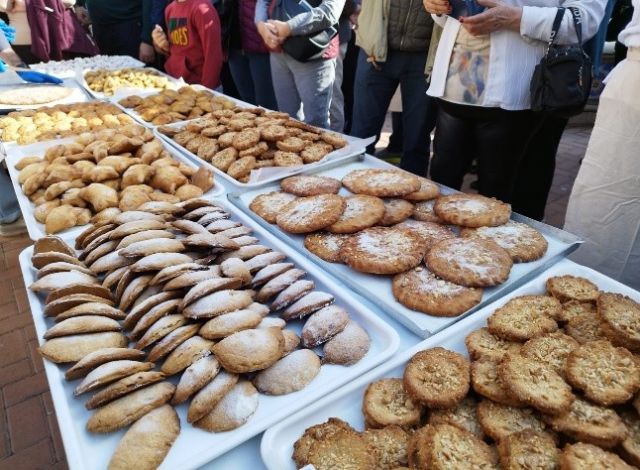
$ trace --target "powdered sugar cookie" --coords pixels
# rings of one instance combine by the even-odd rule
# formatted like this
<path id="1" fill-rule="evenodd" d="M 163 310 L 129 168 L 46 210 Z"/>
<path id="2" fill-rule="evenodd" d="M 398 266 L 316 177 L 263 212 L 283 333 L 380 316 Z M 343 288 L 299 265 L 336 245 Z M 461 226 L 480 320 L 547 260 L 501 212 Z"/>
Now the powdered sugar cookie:
<path id="1" fill-rule="evenodd" d="M 332 233 L 355 233 L 377 224 L 384 216 L 386 210 L 383 200 L 374 196 L 362 195 L 356 195 L 344 198 L 346 204 L 343 212 L 339 219 L 333 224 L 327 227 L 326 230 Z"/>
<path id="2" fill-rule="evenodd" d="M 349 315 L 346 310 L 336 305 L 333 305 L 322 308 L 311 315 L 303 327 L 301 335 L 304 347 L 313 348 L 329 340 L 337 334 L 344 330 L 350 319 Z"/>
<path id="3" fill-rule="evenodd" d="M 443 196 L 437 199 L 434 206 L 434 211 L 436 215 L 448 223 L 466 227 L 495 226 L 505 224 L 509 219 L 511 215 L 511 206 L 496 199 L 476 194 L 452 194 L 454 195 Z"/>
<path id="4" fill-rule="evenodd" d="M 370 349 L 370 338 L 366 331 L 359 325 L 355 322 L 351 320 L 342 331 L 325 344 L 323 350 L 324 354 L 322 363 L 345 365 L 345 366 L 354 364 L 364 357 Z"/>
<path id="5" fill-rule="evenodd" d="M 440 191 L 438 185 L 432 181 L 428 179 L 424 178 L 419 178 L 421 184 L 420 189 L 415 192 L 403 196 L 403 198 L 409 201 L 418 202 L 426 201 L 435 199 L 440 195 Z"/>
<path id="6" fill-rule="evenodd" d="M 341 187 L 341 182 L 333 178 L 327 177 L 308 175 L 298 175 L 283 179 L 281 183 L 281 188 L 284 192 L 293 194 L 297 196 L 312 196 L 320 194 L 337 194 Z"/>
<path id="7" fill-rule="evenodd" d="M 228 392 L 224 396 L 214 407 L 209 413 L 195 423 L 194 426 L 210 432 L 221 432 L 233 430 L 241 426 L 247 422 L 255 412 L 259 403 L 259 394 L 253 385 L 248 381 L 241 380 Z"/>
<path id="8" fill-rule="evenodd" d="M 507 280 L 513 263 L 511 258 L 507 252 L 493 242 L 486 240 L 451 238 L 439 242 L 432 246 L 426 257 L 426 263 L 430 270 L 442 278 L 457 284 L 473 287 L 485 287 L 500 284 Z"/>
<path id="9" fill-rule="evenodd" d="M 308 233 L 323 229 L 337 222 L 344 211 L 346 205 L 345 201 L 341 196 L 333 194 L 321 194 L 321 195 L 299 198 L 293 201 L 286 206 L 282 208 L 280 214 L 276 217 L 276 222 L 280 228 L 291 233 Z"/>
<path id="10" fill-rule="evenodd" d="M 355 170 L 346 175 L 342 181 L 343 185 L 352 192 L 358 194 L 363 194 L 380 197 L 397 197 L 407 195 L 420 189 L 420 180 L 415 176 L 402 170 L 386 169 L 363 169 L 361 170 Z"/>
<path id="11" fill-rule="evenodd" d="M 276 223 L 277 216 L 281 213 L 282 209 L 291 202 L 296 199 L 296 196 L 287 193 L 275 191 L 258 195 L 249 205 L 250 209 L 268 222 L 273 224 Z"/>
<path id="12" fill-rule="evenodd" d="M 446 222 L 435 214 L 434 207 L 436 200 L 430 200 L 426 201 L 415 203 L 413 214 L 412 216 L 415 220 L 420 221 L 429 222 L 439 224 L 446 224 Z"/>
<path id="13" fill-rule="evenodd" d="M 395 274 L 409 270 L 419 265 L 424 254 L 424 250 L 420 238 L 409 231 L 394 228 L 372 227 L 353 235 L 343 243 L 340 253 L 341 260 L 357 271 L 378 274 Z"/>
<path id="14" fill-rule="evenodd" d="M 385 210 L 384 217 L 378 223 L 383 226 L 391 226 L 403 222 L 412 215 L 414 208 L 413 204 L 403 199 L 389 199 L 384 201 Z"/>
<path id="15" fill-rule="evenodd" d="M 544 256 L 548 246 L 548 242 L 541 233 L 532 227 L 522 223 L 510 221 L 505 224 L 495 227 L 464 228 L 461 232 L 461 237 L 475 237 L 493 241 L 509 252 L 514 262 L 527 262 L 534 261 Z"/>
<path id="16" fill-rule="evenodd" d="M 332 304 L 335 300 L 333 295 L 325 292 L 313 291 L 313 292 L 306 294 L 286 309 L 282 314 L 282 318 L 286 320 L 290 320 L 298 318 L 302 318 L 314 312 Z"/>
<path id="17" fill-rule="evenodd" d="M 434 244 L 442 240 L 456 237 L 455 233 L 445 226 L 432 222 L 427 222 L 408 219 L 394 227 L 408 230 L 417 235 L 421 238 L 424 244 L 425 252 L 431 249 Z"/>
<path id="18" fill-rule="evenodd" d="M 341 263 L 340 250 L 345 240 L 346 240 L 351 236 L 348 234 L 337 234 L 326 232 L 317 232 L 305 236 L 304 243 L 305 248 L 325 261 L 333 263 Z"/>
<path id="19" fill-rule="evenodd" d="M 422 266 L 394 276 L 392 285 L 394 297 L 403 305 L 410 309 L 436 316 L 450 317 L 460 315 L 479 303 L 482 297 L 482 289 L 464 287 L 439 278 Z"/>
<path id="20" fill-rule="evenodd" d="M 292 352 L 278 361 L 270 367 L 258 373 L 253 380 L 254 384 L 260 392 L 270 395 L 282 395 L 301 390 L 307 386 L 317 375 L 320 371 L 321 363 L 319 357 L 311 349 L 301 349 Z"/>

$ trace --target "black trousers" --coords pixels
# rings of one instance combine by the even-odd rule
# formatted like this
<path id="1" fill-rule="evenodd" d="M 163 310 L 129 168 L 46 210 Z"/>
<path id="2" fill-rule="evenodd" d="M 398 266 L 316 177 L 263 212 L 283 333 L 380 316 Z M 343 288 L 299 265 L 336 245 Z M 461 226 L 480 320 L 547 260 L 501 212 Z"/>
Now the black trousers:
<path id="1" fill-rule="evenodd" d="M 541 117 L 529 110 L 519 111 L 509 111 L 496 108 L 487 108 L 454 104 L 443 100 L 438 100 L 438 112 L 434 143 L 434 154 L 431 164 L 431 176 L 433 180 L 459 190 L 473 160 L 477 158 L 479 192 L 484 195 L 497 198 L 506 202 L 512 202 L 516 183 L 520 177 L 521 165 L 528 143 L 540 125 Z"/>

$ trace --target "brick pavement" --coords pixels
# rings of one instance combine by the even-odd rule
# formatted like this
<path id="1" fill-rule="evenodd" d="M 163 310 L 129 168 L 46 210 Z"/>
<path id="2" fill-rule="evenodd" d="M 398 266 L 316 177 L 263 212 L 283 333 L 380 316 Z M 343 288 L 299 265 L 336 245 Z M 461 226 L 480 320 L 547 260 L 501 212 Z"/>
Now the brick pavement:
<path id="1" fill-rule="evenodd" d="M 0 468 L 21 470 L 44 469 L 67 469 L 65 456 L 48 385 L 44 374 L 42 361 L 37 352 L 37 343 L 35 331 L 31 318 L 24 286 L 18 264 L 18 254 L 31 243 L 26 235 L 17 238 L 0 239 L 1 256 L 0 265 Z M 572 183 L 579 167 L 579 163 L 584 154 L 591 128 L 568 128 L 563 137 L 559 150 L 557 167 L 547 209 L 547 223 L 561 227 Z"/>

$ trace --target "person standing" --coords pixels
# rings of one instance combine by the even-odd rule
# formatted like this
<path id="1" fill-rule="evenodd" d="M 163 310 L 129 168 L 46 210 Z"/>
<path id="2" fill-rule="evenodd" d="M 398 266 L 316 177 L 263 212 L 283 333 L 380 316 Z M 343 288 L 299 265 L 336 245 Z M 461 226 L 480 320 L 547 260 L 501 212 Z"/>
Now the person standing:
<path id="1" fill-rule="evenodd" d="M 636 289 L 640 289 L 640 151 L 640 95 L 637 91 L 640 80 L 640 0 L 633 0 L 635 10 L 630 24 L 619 34 L 619 39 L 628 49 L 627 57 L 607 76 L 605 88 L 601 95 L 595 123 L 586 153 L 575 181 L 569 200 L 564 229 L 585 239 L 584 245 L 571 256 L 573 260 L 594 268 Z"/>
<path id="2" fill-rule="evenodd" d="M 314 6 L 309 10 L 289 18 L 288 11 L 294 11 L 298 4 L 297 0 L 258 0 L 256 8 L 255 20 L 257 28 L 266 46 L 272 50 L 270 57 L 272 79 L 279 110 L 298 117 L 301 109 L 306 123 L 323 128 L 329 128 L 329 112 L 336 69 L 336 59 L 339 49 L 339 39 L 337 33 L 322 53 L 320 58 L 304 61 L 297 60 L 284 51 L 276 52 L 289 37 L 309 36 L 337 25 L 346 0 L 318 0 L 311 2 Z"/>
<path id="3" fill-rule="evenodd" d="M 351 132 L 352 136 L 364 138 L 378 135 L 381 131 L 389 105 L 399 84 L 402 95 L 403 125 L 403 150 L 400 167 L 421 176 L 426 176 L 429 163 L 430 133 L 435 123 L 435 112 L 432 99 L 426 95 L 427 83 L 425 76 L 426 60 L 434 21 L 424 10 L 420 2 L 413 0 L 363 0 L 356 33 L 356 42 L 361 48 L 356 78 L 353 122 Z M 375 143 L 366 150 L 372 154 L 375 150 Z"/>

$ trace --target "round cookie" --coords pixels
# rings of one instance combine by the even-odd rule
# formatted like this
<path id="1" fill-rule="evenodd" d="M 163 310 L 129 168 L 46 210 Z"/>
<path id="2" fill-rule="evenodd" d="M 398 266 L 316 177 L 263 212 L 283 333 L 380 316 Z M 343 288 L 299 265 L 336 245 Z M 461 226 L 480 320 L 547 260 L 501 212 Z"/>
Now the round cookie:
<path id="1" fill-rule="evenodd" d="M 398 274 L 394 277 L 392 285 L 393 295 L 400 303 L 408 308 L 435 316 L 450 317 L 460 315 L 479 303 L 482 297 L 482 289 L 465 287 L 440 279 L 423 267 L 417 267 L 406 272 Z"/>
<path id="2" fill-rule="evenodd" d="M 594 445 L 579 442 L 572 445 L 567 445 L 564 449 L 560 459 L 560 468 L 564 470 L 604 469 L 611 470 L 631 470 L 634 468 L 623 461 L 618 455 L 604 450 Z"/>
<path id="3" fill-rule="evenodd" d="M 389 199 L 384 201 L 385 210 L 384 217 L 379 221 L 379 225 L 386 226 L 391 226 L 403 222 L 412 215 L 414 208 L 413 204 L 403 199 Z"/>
<path id="4" fill-rule="evenodd" d="M 578 342 L 569 336 L 559 331 L 529 339 L 520 350 L 521 355 L 547 365 L 557 372 L 561 377 L 565 378 L 565 371 L 566 361 L 569 354 L 579 346 Z"/>
<path id="5" fill-rule="evenodd" d="M 452 194 L 454 195 L 443 196 L 437 199 L 434 206 L 434 211 L 436 215 L 448 223 L 466 227 L 498 226 L 507 223 L 511 215 L 511 206 L 496 199 L 476 194 Z"/>
<path id="6" fill-rule="evenodd" d="M 232 144 L 234 148 L 240 151 L 246 150 L 257 145 L 260 140 L 260 131 L 256 129 L 251 128 L 247 129 L 244 129 L 237 133 L 233 138 Z"/>
<path id="7" fill-rule="evenodd" d="M 629 431 L 629 436 L 621 443 L 621 454 L 625 460 L 636 466 L 640 466 L 640 418 L 638 415 L 637 411 L 630 407 L 621 411 L 620 415 Z"/>
<path id="8" fill-rule="evenodd" d="M 454 283 L 471 287 L 486 287 L 498 285 L 506 281 L 509 276 L 513 261 L 507 252 L 493 242 L 487 240 L 451 238 L 439 242 L 432 246 L 426 257 L 426 263 L 430 270 L 442 278 Z"/>
<path id="9" fill-rule="evenodd" d="M 281 188 L 284 192 L 303 197 L 308 196 L 313 196 L 321 194 L 337 194 L 341 187 L 341 182 L 333 178 L 327 177 L 308 175 L 298 175 L 286 178 L 281 183 Z"/>
<path id="10" fill-rule="evenodd" d="M 363 434 L 365 441 L 369 443 L 374 450 L 377 456 L 377 468 L 392 469 L 401 468 L 408 463 L 408 458 L 407 451 L 409 436 L 407 432 L 398 426 L 389 426 L 382 429 L 366 429 Z"/>
<path id="11" fill-rule="evenodd" d="M 289 152 L 279 150 L 275 152 L 273 160 L 274 160 L 275 166 L 285 167 L 294 166 L 302 166 L 304 163 L 301 157 L 297 153 Z"/>
<path id="12" fill-rule="evenodd" d="M 497 459 L 494 451 L 490 446 L 470 432 L 448 424 L 426 425 L 427 431 L 421 440 L 421 444 L 424 461 L 415 468 L 444 469 L 454 468 L 491 469 L 497 469 Z"/>
<path id="13" fill-rule="evenodd" d="M 421 408 L 419 404 L 413 402 L 403 387 L 403 380 L 399 378 L 387 378 L 378 380 L 369 384 L 364 394 L 362 409 L 367 427 L 378 428 L 382 428 L 392 425 L 396 425 L 407 428 L 414 427 L 420 423 L 421 413 Z"/>
<path id="14" fill-rule="evenodd" d="M 348 143 L 346 139 L 338 134 L 329 132 L 323 132 L 319 135 L 323 141 L 337 149 L 345 147 Z"/>
<path id="15" fill-rule="evenodd" d="M 376 462 L 376 455 L 372 447 L 362 435 L 351 431 L 339 431 L 318 441 L 311 445 L 308 454 L 308 463 L 312 465 L 317 470 L 333 470 L 337 469 L 368 470 L 375 468 Z"/>
<path id="16" fill-rule="evenodd" d="M 284 139 L 277 141 L 276 144 L 277 148 L 282 151 L 287 152 L 297 153 L 302 151 L 306 147 L 305 141 L 296 137 L 288 137 Z"/>
<path id="17" fill-rule="evenodd" d="M 419 177 L 421 186 L 416 192 L 410 193 L 404 196 L 403 195 L 403 199 L 414 202 L 421 202 L 436 199 L 440 194 L 440 190 L 437 184 L 430 180 L 425 178 Z"/>
<path id="18" fill-rule="evenodd" d="M 370 339 L 366 331 L 354 321 L 350 320 L 341 332 L 335 335 L 332 339 L 325 343 L 323 350 L 323 364 L 330 364 L 351 365 L 356 363 L 366 355 L 370 347 Z"/>
<path id="19" fill-rule="evenodd" d="M 478 419 L 477 408 L 478 404 L 473 395 L 467 395 L 456 407 L 444 410 L 430 410 L 428 424 L 434 425 L 439 424 L 449 424 L 472 433 L 477 437 L 482 439 L 486 436 Z"/>
<path id="20" fill-rule="evenodd" d="M 414 209 L 412 216 L 415 220 L 419 221 L 428 222 L 439 224 L 446 224 L 446 222 L 435 214 L 434 207 L 436 200 L 429 200 L 416 203 Z"/>
<path id="21" fill-rule="evenodd" d="M 505 354 L 509 352 L 517 353 L 522 347 L 521 343 L 504 340 L 494 335 L 485 327 L 472 331 L 465 339 L 465 344 L 470 357 L 473 361 L 485 358 L 500 361 Z"/>
<path id="22" fill-rule="evenodd" d="M 477 409 L 478 418 L 484 432 L 497 443 L 511 434 L 527 430 L 538 432 L 542 432 L 546 429 L 546 425 L 537 411 L 531 408 L 521 408 L 504 405 L 485 399 L 480 402 Z"/>
<path id="23" fill-rule="evenodd" d="M 521 402 L 531 406 L 546 414 L 558 415 L 567 411 L 575 398 L 570 387 L 559 374 L 549 367 L 516 354 L 506 354 L 501 362 L 498 371 L 499 375 L 506 390 Z"/>
<path id="24" fill-rule="evenodd" d="M 284 230 L 291 233 L 308 233 L 317 231 L 329 226 L 337 222 L 344 211 L 346 205 L 345 201 L 341 196 L 333 194 L 323 194 L 321 195 L 299 198 L 282 208 L 280 213 L 275 220 L 278 226 Z"/>
<path id="25" fill-rule="evenodd" d="M 437 347 L 416 353 L 406 365 L 403 376 L 403 384 L 409 396 L 416 402 L 424 404 L 429 408 L 442 409 L 450 408 L 457 405 L 467 395 L 470 385 L 470 363 L 461 355 L 443 348 Z"/>
<path id="26" fill-rule="evenodd" d="M 399 197 L 419 190 L 421 185 L 419 178 L 402 170 L 386 169 L 363 169 L 352 171 L 343 178 L 342 183 L 350 191 L 356 194 L 363 194 L 380 197 Z"/>
<path id="27" fill-rule="evenodd" d="M 325 261 L 333 263 L 341 263 L 340 250 L 343 244 L 350 236 L 349 234 L 335 234 L 327 232 L 317 232 L 305 236 L 304 243 L 305 248 Z"/>
<path id="28" fill-rule="evenodd" d="M 615 344 L 623 346 L 632 351 L 636 352 L 640 352 L 640 304 L 629 297 L 620 294 L 606 293 L 602 293 L 599 297 L 597 303 L 598 312 L 604 334 Z"/>
<path id="29" fill-rule="evenodd" d="M 564 275 L 562 276 L 555 276 L 547 279 L 546 284 L 547 292 L 561 302 L 567 302 L 572 300 L 576 300 L 582 302 L 595 302 L 598 298 L 600 293 L 598 287 L 593 283 L 587 279 L 570 275 Z"/>
<path id="30" fill-rule="evenodd" d="M 571 318 L 565 326 L 565 332 L 579 343 L 582 344 L 592 341 L 602 340 L 606 340 L 607 338 L 602 328 L 604 324 L 595 312 L 584 312 L 582 315 Z"/>
<path id="31" fill-rule="evenodd" d="M 325 229 L 332 233 L 348 234 L 355 233 L 375 225 L 384 217 L 385 211 L 385 206 L 383 200 L 374 196 L 362 195 L 355 195 L 344 198 L 346 204 L 343 213 L 337 221 Z"/>
<path id="32" fill-rule="evenodd" d="M 568 382 L 574 387 L 583 391 L 586 397 L 595 403 L 605 406 L 622 404 L 630 400 L 640 388 L 640 372 L 633 354 L 624 348 L 613 346 L 609 341 L 592 341 L 579 346 L 569 353 L 566 362 L 566 374 Z"/>
<path id="33" fill-rule="evenodd" d="M 547 250 L 548 242 L 540 232 L 526 224 L 517 222 L 510 221 L 505 224 L 495 227 L 464 228 L 461 232 L 461 237 L 474 237 L 493 241 L 506 250 L 511 256 L 514 262 L 527 262 L 534 261 L 543 257 Z"/>
<path id="34" fill-rule="evenodd" d="M 232 334 L 211 347 L 211 351 L 214 353 L 225 370 L 235 373 L 244 373 L 266 369 L 275 363 L 282 355 L 284 348 L 284 338 L 280 329 L 276 328 L 269 328 L 265 329 L 248 329 Z"/>
<path id="35" fill-rule="evenodd" d="M 274 142 L 285 139 L 287 136 L 287 128 L 283 126 L 279 125 L 270 124 L 260 128 L 261 138 L 266 141 L 270 142 Z"/>
<path id="36" fill-rule="evenodd" d="M 268 222 L 272 224 L 276 223 L 277 216 L 280 214 L 283 208 L 296 199 L 296 196 L 287 193 L 274 191 L 272 192 L 261 194 L 254 198 L 248 207 L 258 215 Z"/>
<path id="37" fill-rule="evenodd" d="M 505 340 L 512 341 L 526 341 L 532 338 L 556 331 L 559 327 L 551 315 L 558 310 L 552 299 L 546 296 L 527 295 L 513 298 L 501 307 L 495 310 L 487 320 L 488 328 L 491 333 Z"/>
<path id="38" fill-rule="evenodd" d="M 282 395 L 301 390 L 307 386 L 317 375 L 320 371 L 321 364 L 318 356 L 311 349 L 301 349 L 292 352 L 284 357 L 268 368 L 258 373 L 253 380 L 253 383 L 260 392 L 270 395 Z"/>
<path id="39" fill-rule="evenodd" d="M 507 469 L 515 469 L 523 467 L 523 462 L 534 462 L 538 469 L 553 469 L 559 467 L 560 458 L 561 452 L 556 446 L 553 436 L 544 432 L 538 432 L 526 430 L 508 436 L 499 442 L 498 449 L 502 468 Z"/>
<path id="40" fill-rule="evenodd" d="M 507 391 L 499 374 L 500 360 L 495 360 L 491 358 L 482 358 L 471 363 L 471 382 L 473 389 L 476 393 L 493 401 L 504 405 L 516 407 L 524 406 L 518 399 Z"/>
<path id="41" fill-rule="evenodd" d="M 334 150 L 332 146 L 328 144 L 319 142 L 310 145 L 306 145 L 304 149 L 299 153 L 305 163 L 308 164 L 314 163 L 322 160 L 323 158 Z"/>
<path id="42" fill-rule="evenodd" d="M 428 251 L 436 243 L 442 240 L 456 237 L 455 233 L 450 230 L 449 228 L 434 222 L 430 222 L 414 220 L 409 219 L 397 225 L 394 227 L 408 230 L 414 233 L 420 237 L 424 243 L 425 251 Z"/>
<path id="43" fill-rule="evenodd" d="M 353 235 L 344 242 L 340 251 L 341 260 L 357 271 L 375 274 L 397 274 L 413 268 L 419 265 L 424 254 L 422 243 L 419 237 L 408 231 L 394 228 L 378 227 L 372 227 Z"/>
<path id="44" fill-rule="evenodd" d="M 309 427 L 305 431 L 301 437 L 294 443 L 294 449 L 292 458 L 298 468 L 303 467 L 309 463 L 308 459 L 310 450 L 313 444 L 341 431 L 347 431 L 355 433 L 355 430 L 347 423 L 337 418 L 330 418 L 327 422 Z"/>

